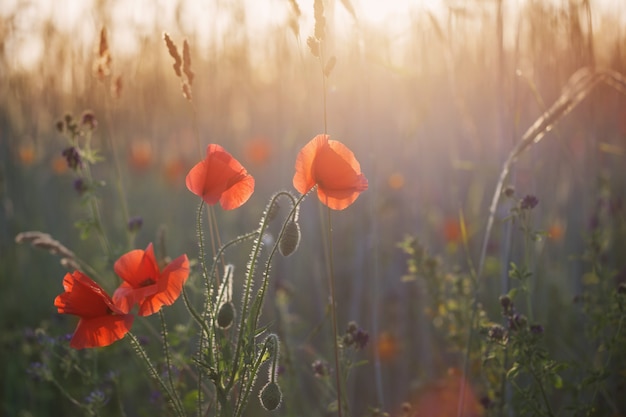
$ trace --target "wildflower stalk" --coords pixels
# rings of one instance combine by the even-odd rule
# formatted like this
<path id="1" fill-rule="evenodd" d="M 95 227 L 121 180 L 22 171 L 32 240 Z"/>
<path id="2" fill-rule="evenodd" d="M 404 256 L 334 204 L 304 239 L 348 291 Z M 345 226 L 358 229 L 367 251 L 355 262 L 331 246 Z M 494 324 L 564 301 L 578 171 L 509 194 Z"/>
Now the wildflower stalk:
<path id="1" fill-rule="evenodd" d="M 330 208 L 327 208 L 327 223 L 328 256 L 328 274 L 331 303 L 331 314 L 333 334 L 334 359 L 335 363 L 335 372 L 337 395 L 337 402 L 338 416 L 342 417 L 342 397 L 340 367 L 339 359 L 338 330 L 336 312 L 335 282 L 334 275 L 334 264 L 333 247 L 332 234 L 331 213 Z"/>
<path id="2" fill-rule="evenodd" d="M 253 279 L 256 265 L 258 261 L 260 251 L 263 243 L 262 238 L 270 220 L 267 214 L 263 217 L 260 225 L 258 229 L 253 249 L 251 253 L 244 285 L 244 291 L 241 316 L 238 330 L 238 334 L 232 371 L 227 384 L 227 390 L 231 389 L 235 382 L 236 371 L 240 368 L 241 352 L 244 343 L 248 342 L 247 337 L 249 332 L 256 330 L 249 327 L 250 323 L 246 323 L 249 311 L 251 296 L 251 292 Z"/>
<path id="3" fill-rule="evenodd" d="M 265 269 L 263 273 L 263 280 L 254 303 L 258 307 L 251 312 L 254 313 L 254 317 L 251 317 L 251 324 L 253 328 L 257 328 L 261 310 L 260 306 L 263 306 L 264 297 L 268 285 L 271 265 L 274 256 L 279 246 L 281 240 L 285 232 L 288 222 L 293 219 L 298 209 L 300 204 L 307 194 L 302 195 L 296 201 L 290 193 L 286 192 L 278 192 L 272 199 L 268 205 L 270 209 L 279 196 L 286 196 L 291 200 L 292 208 L 286 217 L 281 229 L 266 262 Z"/>
<path id="4" fill-rule="evenodd" d="M 175 389 L 172 376 L 172 364 L 170 355 L 169 350 L 169 345 L 167 337 L 167 328 L 163 311 L 159 309 L 159 316 L 161 324 L 161 334 L 163 342 L 163 347 L 165 359 L 166 371 L 170 388 L 175 396 L 175 400 L 182 406 L 181 401 Z"/>
<path id="5" fill-rule="evenodd" d="M 172 407 L 177 417 L 184 417 L 185 413 L 181 403 L 176 400 L 176 396 L 160 376 L 149 358 L 147 354 L 134 334 L 128 331 L 127 335 L 136 353 L 148 370 L 150 375 L 158 384 L 163 392 L 166 396 L 168 401 Z"/>
<path id="6" fill-rule="evenodd" d="M 113 130 L 113 122 L 111 106 L 111 98 L 105 86 L 110 85 L 110 74 L 102 85 L 104 89 L 105 115 L 108 127 L 108 138 L 115 170 L 115 187 L 118 194 L 122 210 L 124 224 L 128 225 L 130 216 L 122 179 L 123 179 L 119 155 L 117 147 L 117 142 L 114 137 Z M 133 249 L 134 242 L 133 244 L 135 234 L 130 232 L 127 227 L 126 233 L 128 248 L 129 250 Z"/>
<path id="7" fill-rule="evenodd" d="M 256 379 L 254 378 L 248 378 L 235 407 L 234 417 L 240 417 L 243 413 L 247 404 L 249 396 L 252 391 L 253 385 Z M 258 375 L 260 367 L 265 361 L 264 359 L 265 355 L 268 350 L 268 344 L 271 342 L 277 345 L 278 341 L 277 336 L 272 334 L 268 336 L 251 369 L 251 375 Z M 275 360 L 272 364 L 273 368 L 271 374 L 271 381 L 274 382 L 275 370 Z M 275 352 L 270 352 L 271 356 Z M 271 340 L 272 336 L 275 340 Z"/>

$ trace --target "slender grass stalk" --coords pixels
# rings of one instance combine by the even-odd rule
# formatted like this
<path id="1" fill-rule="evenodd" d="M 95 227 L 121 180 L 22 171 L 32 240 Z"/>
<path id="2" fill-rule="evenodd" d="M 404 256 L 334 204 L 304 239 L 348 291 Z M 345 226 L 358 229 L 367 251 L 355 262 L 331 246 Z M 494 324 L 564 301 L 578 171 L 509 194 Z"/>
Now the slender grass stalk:
<path id="1" fill-rule="evenodd" d="M 335 372 L 337 395 L 338 416 L 342 417 L 342 397 L 340 367 L 339 359 L 338 332 L 336 309 L 335 282 L 334 275 L 334 266 L 333 245 L 332 234 L 331 209 L 327 207 L 327 232 L 328 248 L 329 252 L 328 257 L 329 262 L 328 267 L 328 275 L 331 304 L 330 308 L 331 314 L 333 334 L 334 359 L 335 363 Z"/>
<path id="2" fill-rule="evenodd" d="M 128 225 L 130 218 L 126 194 L 123 185 L 123 178 L 121 168 L 120 160 L 117 147 L 117 141 L 114 136 L 113 131 L 113 126 L 111 106 L 111 100 L 110 96 L 106 90 L 106 85 L 110 85 L 110 74 L 106 79 L 106 84 L 102 83 L 104 90 L 105 116 L 108 127 L 108 137 L 115 170 L 115 187 L 120 201 L 124 223 L 124 225 Z M 133 249 L 134 234 L 132 234 L 127 227 L 125 229 L 126 233 L 128 249 Z"/>
<path id="3" fill-rule="evenodd" d="M 166 370 L 169 385 L 176 398 L 174 399 L 181 404 L 182 409 L 182 404 L 180 399 L 175 389 L 172 374 L 172 364 L 170 354 L 169 344 L 167 336 L 167 328 L 164 315 L 162 310 L 159 310 L 159 317 L 161 325 L 161 333 L 165 360 Z"/>

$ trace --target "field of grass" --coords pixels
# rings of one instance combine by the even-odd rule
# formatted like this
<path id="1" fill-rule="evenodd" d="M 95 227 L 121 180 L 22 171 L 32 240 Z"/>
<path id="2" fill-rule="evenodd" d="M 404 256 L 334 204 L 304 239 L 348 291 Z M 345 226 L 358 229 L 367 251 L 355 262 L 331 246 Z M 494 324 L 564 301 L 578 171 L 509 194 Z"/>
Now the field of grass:
<path id="1" fill-rule="evenodd" d="M 220 17 L 199 15 L 202 25 L 224 28 L 220 35 L 207 40 L 181 18 L 166 26 L 157 18 L 149 25 L 115 20 L 115 6 L 99 1 L 83 19 L 93 37 L 65 29 L 58 11 L 31 27 L 26 17 L 33 7 L 19 1 L 0 15 L 0 366 L 0 414 L 9 416 L 126 415 L 188 415 L 225 413 L 208 377 L 203 381 L 204 403 L 198 403 L 196 349 L 204 341 L 182 298 L 163 310 L 172 358 L 162 352 L 159 318 L 136 318 L 133 332 L 166 381 L 173 373 L 182 406 L 171 410 L 155 378 L 149 375 L 127 339 L 106 347 L 78 350 L 68 347 L 77 318 L 58 314 L 54 302 L 67 270 L 58 256 L 15 239 L 24 230 L 48 233 L 98 273 L 99 283 L 110 295 L 120 282 L 113 272 L 114 261 L 131 249 L 144 249 L 152 241 L 161 260 L 187 254 L 192 268 L 185 287 L 193 304 L 202 309 L 203 282 L 197 231 L 198 198 L 185 187 L 186 173 L 203 158 L 207 144 L 216 143 L 228 150 L 256 180 L 254 195 L 235 211 L 211 207 L 203 217 L 207 261 L 212 260 L 215 224 L 222 244 L 256 229 L 273 194 L 285 190 L 299 197 L 292 182 L 297 154 L 314 136 L 326 132 L 353 151 L 370 185 L 349 208 L 331 212 L 311 192 L 302 202 L 297 218 L 302 236 L 295 254 L 274 258 L 259 327 L 277 336 L 281 346 L 276 378 L 283 392 L 281 407 L 265 412 L 256 396 L 268 378 L 263 364 L 244 415 L 461 416 L 626 416 L 626 110 L 626 6 L 614 11 L 598 8 L 593 0 L 527 1 L 512 15 L 508 0 L 447 2 L 445 9 L 412 11 L 407 26 L 375 26 L 359 19 L 359 3 L 344 0 L 323 2 L 326 21 L 321 60 L 313 55 L 306 40 L 313 34 L 314 7 L 294 1 L 269 2 L 285 16 L 259 34 L 248 29 L 260 25 L 242 1 L 218 2 Z M 83 194 L 75 180 L 85 172 L 72 169 L 63 153 L 74 121 L 84 130 L 74 138 L 98 152 L 89 166 L 94 188 Z M 244 242 L 225 252 L 226 262 L 234 265 L 233 293 L 237 321 L 241 316 L 251 242 Z M 166 31 L 182 54 L 183 39 L 188 41 L 194 77 L 187 99 L 162 36 Z M 26 69 L 17 58 L 28 36 L 47 40 L 40 60 Z M 346 341 L 350 321 L 369 336 L 361 347 Z M 259 260 L 262 267 L 281 225 L 271 224 Z M 341 352 L 342 376 L 336 379 L 335 339 Z M 333 276 L 336 311 L 330 308 L 329 273 Z M 178 0 L 174 9 L 193 12 L 194 3 Z M 289 204 L 281 198 L 280 223 L 288 216 Z M 95 116 L 96 128 L 82 122 L 86 110 Z M 129 233 L 128 221 L 141 218 L 141 227 Z M 337 63 L 325 76 L 322 70 L 332 55 Z M 214 337 L 236 337 L 236 326 Z M 260 272 L 252 282 L 255 292 L 262 285 Z M 100 29 L 105 28 L 108 44 L 103 47 Z M 131 54 L 125 43 L 138 45 Z"/>

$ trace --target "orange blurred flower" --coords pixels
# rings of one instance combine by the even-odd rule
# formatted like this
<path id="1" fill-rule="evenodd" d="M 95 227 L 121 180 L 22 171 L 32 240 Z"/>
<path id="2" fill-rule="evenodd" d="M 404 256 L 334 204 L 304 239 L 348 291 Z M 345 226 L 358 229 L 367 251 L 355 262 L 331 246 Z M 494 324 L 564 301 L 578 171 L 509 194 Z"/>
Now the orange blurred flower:
<path id="1" fill-rule="evenodd" d="M 403 188 L 405 184 L 405 180 L 404 176 L 400 173 L 395 173 L 391 174 L 388 178 L 388 184 L 390 188 L 395 189 L 399 189 Z"/>
<path id="2" fill-rule="evenodd" d="M 271 142 L 268 138 L 261 136 L 250 139 L 250 140 L 246 142 L 244 151 L 246 160 L 256 165 L 265 165 L 268 161 L 270 157 L 272 150 Z"/>
<path id="3" fill-rule="evenodd" d="M 153 158 L 153 153 L 151 144 L 148 140 L 142 139 L 144 140 L 137 140 L 132 142 L 130 148 L 130 158 L 129 160 L 131 167 L 139 171 L 145 170 L 151 165 Z"/>
<path id="4" fill-rule="evenodd" d="M 159 268 L 155 256 L 152 243 L 150 243 L 145 251 L 139 249 L 131 251 L 121 256 L 114 264 L 114 271 L 123 281 L 114 293 L 113 299 L 117 307 L 126 314 L 135 304 L 139 305 L 138 315 L 147 316 L 158 312 L 162 306 L 173 304 L 179 296 L 183 285 L 189 276 L 189 262 L 186 255 L 182 255 L 167 265 L 162 272 Z"/>
<path id="5" fill-rule="evenodd" d="M 163 171 L 163 175 L 165 179 L 169 184 L 173 185 L 178 184 L 184 173 L 185 169 L 185 165 L 181 158 L 177 157 L 178 158 L 172 158 L 166 161 L 164 167 Z"/>
<path id="6" fill-rule="evenodd" d="M 378 336 L 376 343 L 376 352 L 379 358 L 383 361 L 388 361 L 394 359 L 398 353 L 399 350 L 397 338 L 393 335 L 386 331 L 382 331 Z"/>
<path id="7" fill-rule="evenodd" d="M 51 164 L 51 168 L 54 173 L 58 175 L 65 173 L 68 169 L 67 161 L 65 157 L 59 155 L 52 159 Z"/>
<path id="8" fill-rule="evenodd" d="M 69 314 L 79 316 L 80 320 L 70 342 L 71 347 L 77 349 L 107 346 L 124 337 L 131 327 L 134 317 L 121 311 L 113 302 L 110 296 L 94 281 L 80 271 L 76 271 L 71 274 L 67 273 L 64 278 L 63 283 L 65 292 L 55 298 L 54 304 L 60 314 Z"/>
<path id="9" fill-rule="evenodd" d="M 210 144 L 207 148 L 205 159 L 194 166 L 187 175 L 186 180 L 187 188 L 193 193 L 199 196 L 209 205 L 214 205 L 219 201 L 223 209 L 228 210 L 238 208 L 248 200 L 254 191 L 255 181 L 247 172 L 241 164 L 220 146 L 216 144 Z"/>
<path id="10" fill-rule="evenodd" d="M 445 220 L 443 230 L 444 237 L 447 243 L 459 243 L 462 238 L 462 233 L 461 226 L 458 220 L 454 218 L 450 218 Z"/>
<path id="11" fill-rule="evenodd" d="M 293 185 L 300 193 L 305 194 L 316 185 L 318 197 L 322 203 L 334 210 L 343 210 L 352 204 L 358 197 L 360 193 L 368 189 L 368 182 L 366 178 L 361 172 L 359 163 L 350 149 L 340 142 L 334 140 L 330 140 L 328 135 L 321 134 L 316 136 L 306 145 L 302 149 L 297 157 L 295 168 L 296 172 L 293 178 Z"/>
<path id="12" fill-rule="evenodd" d="M 18 150 L 18 156 L 21 163 L 26 166 L 31 165 L 35 160 L 36 155 L 35 146 L 32 144 L 27 144 L 25 145 L 21 145 Z"/>
<path id="13" fill-rule="evenodd" d="M 426 387 L 419 392 L 416 399 L 412 403 L 412 415 L 418 416 L 441 417 L 455 417 L 458 415 L 459 401 L 461 390 L 461 386 L 463 379 L 459 370 L 451 369 L 446 377 L 437 382 Z M 464 390 L 462 415 L 476 417 L 484 415 L 484 408 L 477 398 L 471 385 L 466 381 Z"/>
<path id="14" fill-rule="evenodd" d="M 558 222 L 550 226 L 548 230 L 548 238 L 557 241 L 561 241 L 563 238 L 565 233 L 565 229 L 563 225 Z"/>

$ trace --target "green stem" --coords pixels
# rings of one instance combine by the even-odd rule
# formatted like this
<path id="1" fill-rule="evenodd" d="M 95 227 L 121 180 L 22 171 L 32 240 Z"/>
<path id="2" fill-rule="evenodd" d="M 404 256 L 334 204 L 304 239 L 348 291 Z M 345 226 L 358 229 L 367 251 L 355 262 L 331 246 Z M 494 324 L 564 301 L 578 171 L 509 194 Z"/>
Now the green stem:
<path id="1" fill-rule="evenodd" d="M 133 347 L 139 358 L 145 365 L 150 375 L 158 384 L 163 392 L 166 396 L 168 401 L 172 407 L 177 417 L 185 417 L 185 413 L 180 403 L 175 400 L 175 396 L 167 385 L 160 376 L 156 369 L 147 355 L 147 354 L 135 336 L 130 331 L 127 335 Z"/>
<path id="2" fill-rule="evenodd" d="M 331 214 L 329 207 L 327 210 L 328 239 L 329 261 L 329 282 L 331 301 L 331 312 L 333 332 L 333 342 L 335 366 L 335 372 L 337 391 L 337 398 L 338 416 L 342 417 L 341 386 L 341 380 L 339 359 L 338 330 L 336 312 L 335 282 L 334 277 L 334 263 L 332 235 Z"/>
<path id="3" fill-rule="evenodd" d="M 242 393 L 235 407 L 235 412 L 234 417 L 240 417 L 244 410 L 253 387 L 256 378 L 248 378 L 246 384 L 243 388 Z M 267 346 L 272 336 L 274 336 L 272 341 L 276 345 L 278 341 L 275 335 L 270 335 L 266 340 L 260 353 L 257 357 L 252 369 L 251 375 L 258 375 L 260 366 L 264 363 L 263 358 L 268 349 Z M 271 381 L 274 381 L 275 369 L 275 354 L 277 349 L 276 347 L 272 353 L 273 357 L 273 365 L 271 377 Z"/>
<path id="4" fill-rule="evenodd" d="M 170 388 L 175 397 L 176 402 L 178 403 L 180 408 L 183 408 L 181 400 L 175 388 L 172 375 L 172 364 L 170 355 L 169 350 L 169 344 L 167 338 L 167 327 L 165 322 L 165 318 L 162 310 L 159 310 L 159 316 L 161 324 L 161 331 L 163 342 L 163 347 L 165 359 L 166 367 L 166 371 Z"/>

